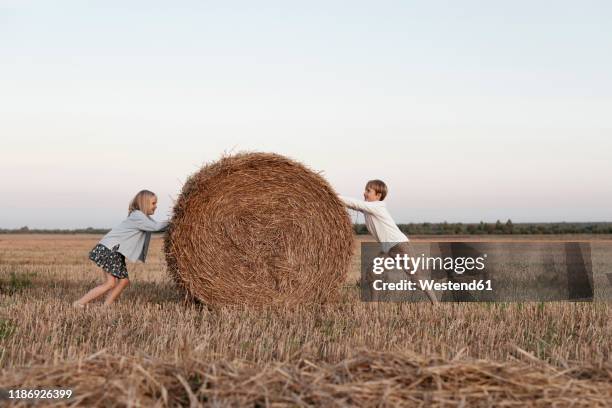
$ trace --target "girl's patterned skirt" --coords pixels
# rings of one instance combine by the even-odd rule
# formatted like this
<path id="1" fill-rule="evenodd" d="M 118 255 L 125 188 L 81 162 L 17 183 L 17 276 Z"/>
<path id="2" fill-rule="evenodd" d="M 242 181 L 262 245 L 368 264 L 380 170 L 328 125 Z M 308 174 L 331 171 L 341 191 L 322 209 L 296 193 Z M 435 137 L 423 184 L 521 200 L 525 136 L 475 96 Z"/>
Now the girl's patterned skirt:
<path id="1" fill-rule="evenodd" d="M 89 254 L 89 259 L 96 263 L 96 265 L 100 267 L 105 271 L 109 273 L 113 276 L 119 279 L 129 278 L 124 255 L 118 252 L 119 245 L 114 246 L 112 250 L 101 244 L 97 244 L 91 251 Z"/>

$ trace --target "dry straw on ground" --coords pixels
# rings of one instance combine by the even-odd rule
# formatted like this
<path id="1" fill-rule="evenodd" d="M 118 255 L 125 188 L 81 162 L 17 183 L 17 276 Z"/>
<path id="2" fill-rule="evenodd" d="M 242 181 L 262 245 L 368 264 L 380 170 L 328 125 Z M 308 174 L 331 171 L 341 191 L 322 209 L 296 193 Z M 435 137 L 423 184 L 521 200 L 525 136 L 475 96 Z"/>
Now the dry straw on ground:
<path id="1" fill-rule="evenodd" d="M 223 158 L 217 162 L 207 165 L 188 179 L 174 207 L 174 213 L 165 243 L 165 251 L 169 270 L 175 280 L 190 296 L 210 305 L 244 304 L 257 306 L 276 304 L 292 304 L 329 301 L 346 278 L 353 245 L 353 233 L 347 212 L 331 187 L 324 178 L 301 164 L 279 155 L 264 153 L 244 153 Z"/>
<path id="2" fill-rule="evenodd" d="M 343 299 L 336 303 L 282 308 L 222 307 L 209 314 L 198 305 L 183 305 L 167 275 L 159 237 L 152 238 L 149 262 L 129 266 L 133 284 L 112 308 L 101 308 L 99 302 L 84 310 L 72 308 L 69 303 L 104 278 L 104 273 L 87 259 L 87 253 L 100 240 L 98 235 L 0 235 L 0 389 L 74 389 L 74 400 L 9 403 L 0 396 L 0 406 L 93 406 L 115 407 L 196 406 L 378 406 L 587 407 L 610 406 L 612 391 L 610 302 L 488 304 L 484 303 L 444 303 L 435 308 L 420 303 L 361 303 L 357 286 L 343 287 Z M 594 275 L 608 272 L 612 257 L 609 243 L 593 242 Z M 350 283 L 359 277 L 359 245 L 355 246 Z M 511 237 L 518 242 L 528 237 Z"/>
<path id="3" fill-rule="evenodd" d="M 209 362 L 191 359 L 172 364 L 145 357 L 121 357 L 101 352 L 86 359 L 49 366 L 39 366 L 0 372 L 0 382 L 7 388 L 60 388 L 73 390 L 74 397 L 69 401 L 54 401 L 56 405 L 119 407 L 124 406 L 142 407 L 163 406 L 274 406 L 281 407 L 338 406 L 384 407 L 389 406 L 483 407 L 499 406 L 512 407 L 607 407 L 612 399 L 612 365 L 583 365 L 559 369 L 540 362 L 498 362 L 457 358 L 449 360 L 406 352 L 382 353 L 364 351 L 336 364 L 302 360 L 291 363 L 276 362 L 263 366 L 241 361 L 225 361 Z"/>

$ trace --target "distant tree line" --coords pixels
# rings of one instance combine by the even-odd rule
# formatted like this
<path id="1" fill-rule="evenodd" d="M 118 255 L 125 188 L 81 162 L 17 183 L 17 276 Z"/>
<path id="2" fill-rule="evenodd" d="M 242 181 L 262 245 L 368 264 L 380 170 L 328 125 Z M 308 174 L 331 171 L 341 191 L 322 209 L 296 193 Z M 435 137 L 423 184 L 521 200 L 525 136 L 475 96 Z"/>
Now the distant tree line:
<path id="1" fill-rule="evenodd" d="M 450 223 L 446 222 L 440 223 L 419 223 L 397 224 L 401 231 L 411 235 L 454 235 L 521 234 L 525 235 L 534 234 L 612 234 L 612 222 L 574 223 L 563 222 L 557 223 L 513 223 L 509 218 L 505 223 L 498 220 L 494 223 L 486 223 L 482 221 L 478 223 Z M 0 229 L 0 234 L 34 234 L 38 233 L 53 234 L 106 234 L 110 229 L 94 228 L 90 227 L 79 229 L 31 229 L 26 226 L 16 229 Z M 353 224 L 354 230 L 357 234 L 368 234 L 365 224 Z"/>
<path id="2" fill-rule="evenodd" d="M 517 234 L 612 234 L 612 222 L 576 223 L 561 222 L 559 223 L 513 223 L 509 218 L 505 223 L 498 220 L 494 223 L 487 223 L 482 221 L 479 223 L 450 223 L 446 222 L 440 223 L 420 223 L 398 224 L 398 226 L 402 232 L 412 235 L 462 235 Z M 357 234 L 368 234 L 365 224 L 354 224 L 354 229 Z"/>

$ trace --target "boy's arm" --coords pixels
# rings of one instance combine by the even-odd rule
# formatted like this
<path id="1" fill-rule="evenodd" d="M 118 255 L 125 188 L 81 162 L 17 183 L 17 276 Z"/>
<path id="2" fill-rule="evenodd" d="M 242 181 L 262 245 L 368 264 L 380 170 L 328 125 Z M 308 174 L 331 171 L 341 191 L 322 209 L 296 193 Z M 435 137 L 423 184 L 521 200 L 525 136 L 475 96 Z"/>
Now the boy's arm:
<path id="1" fill-rule="evenodd" d="M 376 205 L 366 201 L 360 200 L 355 199 L 343 196 L 338 196 L 341 201 L 349 208 L 359 211 L 372 214 L 376 212 Z"/>

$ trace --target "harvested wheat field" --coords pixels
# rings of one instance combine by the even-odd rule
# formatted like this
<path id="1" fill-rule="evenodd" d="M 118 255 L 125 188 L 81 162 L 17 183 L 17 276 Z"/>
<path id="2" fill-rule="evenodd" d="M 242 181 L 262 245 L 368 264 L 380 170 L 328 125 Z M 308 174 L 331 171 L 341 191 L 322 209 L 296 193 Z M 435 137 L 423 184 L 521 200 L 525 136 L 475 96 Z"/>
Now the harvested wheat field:
<path id="1" fill-rule="evenodd" d="M 605 302 L 585 303 L 506 304 L 446 303 L 434 308 L 426 303 L 361 303 L 355 282 L 359 274 L 358 251 L 351 260 L 351 271 L 338 300 L 324 305 L 297 305 L 291 308 L 268 307 L 256 310 L 241 306 L 222 306 L 211 311 L 197 304 L 185 303 L 166 272 L 161 236 L 154 237 L 147 264 L 128 265 L 132 284 L 113 307 L 104 310 L 98 302 L 81 311 L 69 305 L 100 280 L 103 273 L 87 259 L 87 253 L 101 237 L 84 235 L 0 235 L 0 389 L 72 389 L 72 399 L 52 401 L 56 406 L 353 406 L 610 406 L 612 387 L 610 304 Z M 603 249 L 610 243 L 593 240 L 593 269 L 612 264 L 612 252 Z"/>

